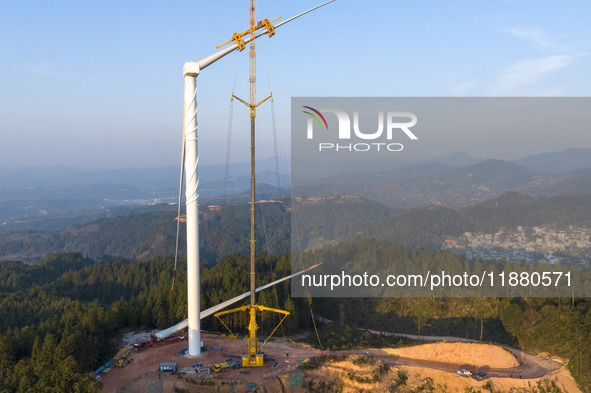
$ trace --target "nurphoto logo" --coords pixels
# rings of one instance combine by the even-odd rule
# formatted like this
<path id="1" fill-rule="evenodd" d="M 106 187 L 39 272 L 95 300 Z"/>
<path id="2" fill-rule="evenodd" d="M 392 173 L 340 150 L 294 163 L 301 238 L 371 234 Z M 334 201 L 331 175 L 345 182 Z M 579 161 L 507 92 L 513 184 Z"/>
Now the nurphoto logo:
<path id="1" fill-rule="evenodd" d="M 324 141 L 318 143 L 318 151 L 357 151 L 361 152 L 368 151 L 402 151 L 404 147 L 402 143 L 391 142 L 395 136 L 400 135 L 399 130 L 411 140 L 418 140 L 418 137 L 409 129 L 417 124 L 417 116 L 410 112 L 391 111 L 385 112 L 377 111 L 377 131 L 361 130 L 358 111 L 353 111 L 353 127 L 351 127 L 351 117 L 346 111 L 335 108 L 322 108 L 318 110 L 309 106 L 303 106 L 307 110 L 301 111 L 308 116 L 307 123 L 307 139 L 314 140 L 314 129 L 316 124 L 323 134 L 323 139 L 330 135 L 331 140 L 335 136 L 328 133 L 328 122 L 323 114 L 335 114 L 338 123 L 337 136 L 338 140 L 329 142 Z M 343 143 L 352 140 L 360 140 L 369 142 L 349 143 Z"/>

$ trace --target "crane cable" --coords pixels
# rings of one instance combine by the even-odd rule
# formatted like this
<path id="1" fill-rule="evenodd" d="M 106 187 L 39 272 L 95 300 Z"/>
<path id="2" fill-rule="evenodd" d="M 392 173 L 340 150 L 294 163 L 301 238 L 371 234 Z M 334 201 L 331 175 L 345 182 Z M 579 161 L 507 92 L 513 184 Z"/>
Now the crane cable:
<path id="1" fill-rule="evenodd" d="M 280 175 L 279 169 L 278 152 L 277 139 L 276 124 L 275 115 L 274 100 L 271 94 L 271 107 L 272 123 L 272 127 L 274 150 L 274 159 L 276 179 L 277 189 L 277 196 L 278 200 L 281 200 Z M 269 69 L 267 63 L 265 48 L 263 39 L 261 39 L 261 42 L 263 50 L 263 56 L 265 63 L 268 82 L 269 88 L 270 94 L 271 92 L 271 86 L 269 73 Z"/>
<path id="2" fill-rule="evenodd" d="M 175 247 L 175 253 L 173 273 L 171 288 L 170 292 L 169 299 L 173 299 L 172 298 L 176 277 L 177 266 L 178 258 L 179 241 L 180 233 L 180 216 L 181 210 L 182 190 L 182 186 L 184 178 L 184 172 L 185 150 L 186 141 L 185 137 L 184 128 L 184 119 L 183 122 L 182 147 L 181 158 L 179 188 L 178 200 L 177 213 L 177 219 Z"/>
<path id="3" fill-rule="evenodd" d="M 274 102 L 271 98 L 273 133 L 274 143 L 275 165 L 278 188 L 278 197 L 281 201 L 281 191 L 279 186 L 280 182 L 277 141 L 275 119 Z M 293 222 L 291 226 L 295 233 L 290 234 L 295 237 L 298 245 L 298 249 L 301 250 L 301 239 L 297 222 L 295 206 L 291 205 L 291 215 Z M 323 348 L 315 322 L 314 315 L 312 308 L 312 297 L 308 294 L 306 296 L 315 332 L 321 351 Z M 290 160 L 287 159 L 288 173 L 291 173 Z M 262 40 L 263 52 L 265 55 L 264 40 Z M 267 66 L 267 75 L 270 88 L 270 80 Z M 266 54 L 264 57 L 266 65 Z M 292 259 L 295 254 L 292 253 Z M 277 297 L 276 290 L 275 293 Z"/>
<path id="4" fill-rule="evenodd" d="M 312 298 L 308 295 L 307 299 L 309 306 L 313 324 L 315 331 L 320 347 L 321 350 L 323 350 L 323 348 L 319 335 L 315 322 L 314 313 L 313 315 L 312 306 Z"/>
<path id="5" fill-rule="evenodd" d="M 231 97 L 229 113 L 228 128 L 227 136 L 226 157 L 225 164 L 224 185 L 222 199 L 221 224 L 221 228 L 225 228 L 227 223 L 227 214 L 226 214 L 228 187 L 230 164 L 230 159 L 231 145 L 233 122 L 233 110 L 234 96 L 240 60 L 240 53 L 239 51 L 236 68 Z M 224 246 L 225 242 L 223 240 L 220 246 L 220 261 L 225 254 Z"/>
<path id="6" fill-rule="evenodd" d="M 291 224 L 292 230 L 291 237 L 295 236 L 296 241 L 300 252 L 302 251 L 302 243 L 299 231 L 297 220 L 296 209 L 293 204 L 289 207 L 291 208 L 292 226 Z M 312 321 L 316 336 L 321 350 L 323 350 L 323 348 L 315 321 L 314 315 L 312 307 L 312 298 L 306 290 L 306 297 L 309 308 Z M 288 172 L 291 173 L 290 160 L 287 160 Z M 291 257 L 294 258 L 294 254 L 292 251 Z"/>
<path id="7" fill-rule="evenodd" d="M 274 155 L 277 191 L 277 198 L 281 204 L 280 178 L 278 162 L 277 136 L 276 127 L 274 101 L 272 92 L 266 53 L 264 42 L 265 40 L 261 38 L 261 43 L 263 50 L 263 57 L 265 64 L 267 78 L 271 100 L 271 108 L 272 130 L 274 145 Z M 271 277 L 273 281 L 276 279 L 276 275 L 271 263 L 271 248 L 267 233 L 264 211 L 263 210 L 263 204 L 259 204 L 261 209 L 261 214 L 267 249 L 269 266 L 271 273 Z M 272 290 L 273 291 L 276 303 L 276 307 L 280 307 L 277 290 L 274 286 Z M 281 324 L 281 328 L 282 336 L 285 337 L 285 333 L 283 325 Z M 280 210 L 281 206 L 279 206 Z"/>

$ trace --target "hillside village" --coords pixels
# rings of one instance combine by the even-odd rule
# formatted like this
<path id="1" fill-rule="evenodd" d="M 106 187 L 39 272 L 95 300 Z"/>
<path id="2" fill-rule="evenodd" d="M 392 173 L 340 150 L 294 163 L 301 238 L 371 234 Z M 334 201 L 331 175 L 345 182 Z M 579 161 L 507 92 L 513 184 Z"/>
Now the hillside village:
<path id="1" fill-rule="evenodd" d="M 462 252 L 471 258 L 498 259 L 503 257 L 510 261 L 523 259 L 531 263 L 543 260 L 552 263 L 560 263 L 571 262 L 588 263 L 589 252 L 591 248 L 591 229 L 570 225 L 568 227 L 558 228 L 551 226 L 536 226 L 530 227 L 518 226 L 514 228 L 502 228 L 494 233 L 479 233 L 465 232 L 459 237 L 454 239 L 448 238 L 443 242 L 442 247 L 455 253 Z M 555 251 L 564 255 L 560 256 L 554 255 Z"/>

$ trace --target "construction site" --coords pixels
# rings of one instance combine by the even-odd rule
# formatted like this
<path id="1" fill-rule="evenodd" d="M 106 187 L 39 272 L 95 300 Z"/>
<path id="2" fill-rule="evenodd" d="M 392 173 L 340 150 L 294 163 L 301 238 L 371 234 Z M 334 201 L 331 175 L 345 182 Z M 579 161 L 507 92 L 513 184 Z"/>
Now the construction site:
<path id="1" fill-rule="evenodd" d="M 184 339 L 152 346 L 139 351 L 130 347 L 131 361 L 112 365 L 100 371 L 103 392 L 173 392 L 177 391 L 196 392 L 244 392 L 248 391 L 269 392 L 329 392 L 338 391 L 347 392 L 370 391 L 382 392 L 397 391 L 402 392 L 421 391 L 444 392 L 484 391 L 516 392 L 529 391 L 538 384 L 553 384 L 568 393 L 580 392 L 562 361 L 529 354 L 519 350 L 486 344 L 462 342 L 449 343 L 450 337 L 425 337 L 424 339 L 444 341 L 396 349 L 385 348 L 342 351 L 324 351 L 290 340 L 274 340 L 265 346 L 263 367 L 218 367 L 238 359 L 246 346 L 245 340 L 217 334 L 204 333 L 202 337 L 208 346 L 201 358 L 189 358 L 183 355 L 188 345 Z M 177 365 L 175 371 L 159 371 L 162 363 Z M 471 370 L 472 376 L 459 375 L 457 370 Z M 479 379 L 474 376 L 478 372 L 486 372 L 486 377 Z"/>
<path id="2" fill-rule="evenodd" d="M 182 161 L 177 222 L 177 254 L 175 258 L 175 274 L 178 255 L 178 226 L 185 221 L 187 229 L 187 319 L 167 329 L 150 334 L 149 339 L 124 346 L 112 359 L 95 371 L 96 380 L 101 382 L 103 392 L 232 392 L 236 391 L 277 392 L 351 392 L 365 391 L 386 392 L 479 392 L 483 391 L 498 392 L 543 391 L 555 387 L 569 393 L 580 392 L 561 360 L 529 354 L 517 349 L 467 341 L 454 337 L 405 337 L 418 345 L 399 348 L 365 348 L 357 350 L 332 351 L 322 347 L 310 305 L 318 349 L 298 340 L 272 336 L 291 312 L 257 304 L 257 293 L 318 266 L 322 262 L 286 277 L 256 288 L 255 281 L 256 229 L 255 220 L 256 201 L 255 138 L 257 108 L 264 103 L 274 103 L 271 91 L 263 99 L 257 98 L 256 39 L 262 36 L 273 37 L 278 27 L 334 1 L 327 2 L 286 20 L 255 20 L 255 0 L 249 0 L 249 29 L 232 35 L 231 39 L 216 48 L 221 50 L 197 62 L 184 63 L 183 74 L 185 80 Z M 197 78 L 205 68 L 232 52 L 245 50 L 248 44 L 249 55 L 248 99 L 242 99 L 232 91 L 231 100 L 244 104 L 249 112 L 250 134 L 250 291 L 205 310 L 200 309 L 200 282 L 198 189 Z M 225 317 L 236 313 L 248 314 L 247 332 L 233 333 L 225 322 Z M 260 336 L 258 319 L 264 312 L 279 315 L 279 324 L 265 337 Z M 215 316 L 227 331 L 212 333 L 202 331 L 201 319 Z M 305 107 L 313 112 L 305 112 L 322 125 L 316 114 L 327 124 L 322 114 L 313 108 Z M 181 204 L 184 179 L 186 219 L 181 221 Z M 277 146 L 273 111 L 273 137 L 277 164 Z M 248 303 L 236 308 L 226 309 L 231 305 L 248 299 Z M 231 131 L 230 125 L 228 141 L 228 155 Z M 372 332 L 377 335 L 394 333 Z M 427 340 L 435 343 L 423 344 Z"/>
<path id="3" fill-rule="evenodd" d="M 75 7 L 36 4 L 7 6 L 5 14 L 7 58 L 4 128 L 11 132 L 0 173 L 0 392 L 209 393 L 219 392 L 344 393 L 591 393 L 591 268 L 591 167 L 588 117 L 569 114 L 589 114 L 580 62 L 567 89 L 568 73 L 550 76 L 588 57 L 584 6 L 533 6 L 523 2 L 364 2 L 328 0 L 290 3 L 270 2 L 259 11 L 255 0 L 243 0 L 235 4 L 210 2 L 79 2 Z M 529 99 L 558 95 L 557 112 L 544 112 Z M 287 139 L 284 152 L 278 153 L 278 129 Z"/>

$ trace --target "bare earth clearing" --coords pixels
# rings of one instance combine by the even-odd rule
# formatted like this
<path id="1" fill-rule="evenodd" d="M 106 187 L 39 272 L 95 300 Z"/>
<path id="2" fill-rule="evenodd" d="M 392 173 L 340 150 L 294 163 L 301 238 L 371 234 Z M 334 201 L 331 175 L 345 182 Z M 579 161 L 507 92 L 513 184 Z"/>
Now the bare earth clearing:
<path id="1" fill-rule="evenodd" d="M 388 354 L 408 358 L 433 361 L 448 363 L 464 363 L 478 365 L 485 365 L 489 367 L 500 368 L 506 368 L 517 367 L 519 364 L 515 356 L 506 350 L 497 346 L 486 344 L 462 343 L 432 343 L 418 346 L 392 349 L 383 349 Z"/>
<path id="2" fill-rule="evenodd" d="M 547 379 L 556 383 L 565 393 L 581 393 L 563 364 L 514 349 L 485 344 L 440 342 L 395 349 L 391 348 L 330 352 L 330 355 L 349 355 L 345 361 L 326 364 L 315 370 L 301 372 L 304 382 L 312 380 L 317 383 L 322 382 L 344 387 L 344 392 L 369 391 L 384 392 L 394 384 L 400 371 L 409 376 L 405 386 L 400 386 L 397 391 L 404 392 L 407 387 L 416 387 L 427 383 L 432 384 L 437 392 L 462 392 L 471 387 L 478 393 L 485 384 L 490 383 L 497 392 L 526 392 L 540 380 Z M 211 367 L 216 363 L 223 361 L 231 354 L 240 354 L 246 351 L 246 341 L 205 334 L 201 337 L 211 350 L 199 358 L 191 359 L 177 353 L 187 347 L 187 341 L 154 348 L 135 354 L 132 362 L 124 368 L 114 368 L 107 373 L 101 373 L 104 393 L 119 392 L 173 392 L 175 387 L 192 392 L 229 392 L 233 390 L 230 381 L 234 381 L 234 391 L 247 391 L 246 383 L 256 383 L 260 391 L 275 392 L 290 391 L 289 376 L 294 376 L 296 371 L 263 379 L 262 374 L 277 370 L 272 368 L 273 362 L 266 362 L 264 367 L 246 369 L 251 375 L 239 375 L 237 369 L 214 375 L 212 379 L 202 380 L 200 376 L 194 376 L 196 383 L 189 383 L 183 378 L 166 374 L 158 375 L 158 365 L 162 362 L 177 362 L 180 370 L 199 362 Z M 307 358 L 322 355 L 319 350 L 300 344 L 268 342 L 262 350 L 280 364 L 279 370 L 294 365 Z M 370 378 L 377 365 L 383 362 L 390 366 L 391 370 L 374 383 L 366 381 L 359 382 L 359 378 Z M 482 381 L 460 376 L 456 372 L 460 367 L 474 372 L 485 371 L 488 377 Z M 356 365 L 352 362 L 363 353 L 371 355 L 377 362 L 372 365 Z M 301 387 L 295 387 L 294 392 L 306 391 Z"/>

